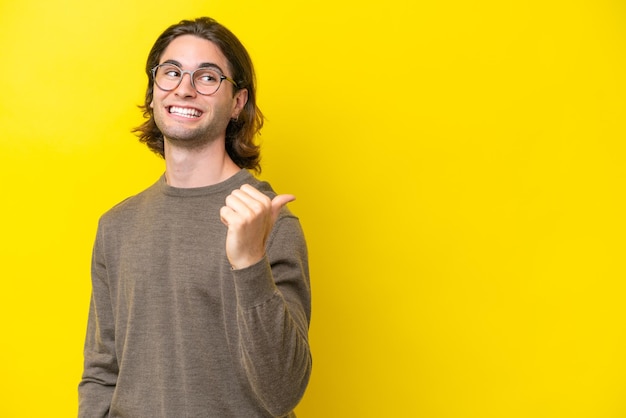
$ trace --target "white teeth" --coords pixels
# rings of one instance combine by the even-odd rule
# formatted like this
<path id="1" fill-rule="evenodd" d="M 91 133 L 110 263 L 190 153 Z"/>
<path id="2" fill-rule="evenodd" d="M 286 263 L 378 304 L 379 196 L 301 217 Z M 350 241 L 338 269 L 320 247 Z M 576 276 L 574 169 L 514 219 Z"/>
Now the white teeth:
<path id="1" fill-rule="evenodd" d="M 170 113 L 185 117 L 191 118 L 194 117 L 198 117 L 202 114 L 198 110 L 189 108 L 185 108 L 173 106 L 171 106 L 169 112 L 170 110 Z"/>

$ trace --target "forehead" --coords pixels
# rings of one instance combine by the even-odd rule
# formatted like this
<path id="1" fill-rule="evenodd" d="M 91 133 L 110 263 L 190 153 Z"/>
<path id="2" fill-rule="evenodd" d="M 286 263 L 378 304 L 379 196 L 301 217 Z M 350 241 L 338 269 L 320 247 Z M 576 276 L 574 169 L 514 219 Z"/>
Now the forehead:
<path id="1" fill-rule="evenodd" d="M 214 43 L 205 39 L 192 35 L 182 35 L 172 40 L 162 53 L 159 62 L 162 63 L 169 60 L 178 62 L 185 69 L 195 69 L 203 65 L 210 64 L 214 64 L 223 69 L 229 68 L 228 61 L 218 46 Z"/>

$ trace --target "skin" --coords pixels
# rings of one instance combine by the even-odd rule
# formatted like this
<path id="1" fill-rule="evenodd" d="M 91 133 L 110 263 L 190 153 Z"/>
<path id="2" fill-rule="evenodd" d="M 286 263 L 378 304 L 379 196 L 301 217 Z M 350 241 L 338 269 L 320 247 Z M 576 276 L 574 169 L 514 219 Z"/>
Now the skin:
<path id="1" fill-rule="evenodd" d="M 247 102 L 248 92 L 244 89 L 236 91 L 232 83 L 224 81 L 216 93 L 209 96 L 199 94 L 192 86 L 190 77 L 186 74 L 178 87 L 170 91 L 163 91 L 155 85 L 152 104 L 155 121 L 165 138 L 166 181 L 170 186 L 183 188 L 208 186 L 224 181 L 241 170 L 231 159 L 225 149 L 225 132 L 230 119 L 238 116 Z M 250 185 L 244 185 L 229 195 L 220 211 L 221 220 L 227 226 L 226 251 L 229 261 L 234 269 L 243 269 L 258 262 L 265 256 L 265 244 L 282 207 L 296 198 L 292 195 L 279 195 L 271 199 Z M 210 41 L 191 35 L 183 35 L 173 40 L 164 51 L 159 62 L 173 61 L 184 70 L 193 70 L 209 63 L 216 66 L 225 75 L 231 77 L 229 63 L 218 47 Z M 194 110 L 194 115 L 190 117 L 181 114 L 177 109 Z"/>

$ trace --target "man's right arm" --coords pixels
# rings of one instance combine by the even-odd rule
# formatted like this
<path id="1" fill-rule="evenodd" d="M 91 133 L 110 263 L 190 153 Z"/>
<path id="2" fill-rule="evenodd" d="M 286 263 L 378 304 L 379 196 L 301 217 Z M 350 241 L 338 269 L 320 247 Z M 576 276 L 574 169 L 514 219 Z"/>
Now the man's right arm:
<path id="1" fill-rule="evenodd" d="M 96 239 L 92 259 L 92 290 L 89 313 L 87 332 L 84 349 L 84 367 L 82 379 L 79 385 L 79 417 L 104 417 L 108 415 L 118 375 L 118 367 L 115 348 L 115 330 L 113 313 L 104 259 L 98 237 Z"/>

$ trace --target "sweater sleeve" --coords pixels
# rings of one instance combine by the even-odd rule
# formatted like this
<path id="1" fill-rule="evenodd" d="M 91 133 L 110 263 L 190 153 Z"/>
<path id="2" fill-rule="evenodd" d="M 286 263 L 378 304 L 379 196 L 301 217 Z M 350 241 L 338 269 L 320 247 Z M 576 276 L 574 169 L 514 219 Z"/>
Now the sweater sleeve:
<path id="1" fill-rule="evenodd" d="M 247 268 L 233 271 L 238 304 L 237 321 L 240 337 L 240 361 L 253 391 L 267 410 L 275 416 L 284 416 L 293 410 L 303 395 L 309 380 L 312 364 L 308 340 L 311 306 L 311 299 L 306 244 L 298 219 L 289 214 L 278 220 L 270 237 L 265 258 L 258 263 Z"/>
<path id="2" fill-rule="evenodd" d="M 114 320 L 104 258 L 101 248 L 99 229 L 92 257 L 92 289 L 84 351 L 84 369 L 82 379 L 79 385 L 79 417 L 104 417 L 108 416 L 110 406 L 118 375 L 118 366 L 115 351 L 115 335 Z"/>

